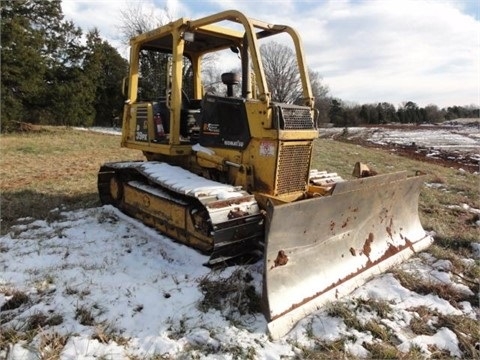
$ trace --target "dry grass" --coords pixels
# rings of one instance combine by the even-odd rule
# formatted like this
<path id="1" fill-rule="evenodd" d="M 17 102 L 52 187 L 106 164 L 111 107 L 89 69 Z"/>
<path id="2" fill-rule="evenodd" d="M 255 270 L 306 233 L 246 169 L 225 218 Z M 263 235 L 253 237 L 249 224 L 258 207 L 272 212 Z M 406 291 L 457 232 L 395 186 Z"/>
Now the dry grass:
<path id="1" fill-rule="evenodd" d="M 0 312 L 11 310 L 18 308 L 29 301 L 29 298 L 27 294 L 21 291 L 15 290 L 11 291 L 7 289 L 0 289 L 0 293 L 1 291 L 5 296 L 10 297 L 0 308 Z M 1 321 L 0 324 L 2 323 Z"/>
<path id="2" fill-rule="evenodd" d="M 355 357 L 348 353 L 345 349 L 345 345 L 346 339 L 342 338 L 334 341 L 324 341 L 314 338 L 311 334 L 308 336 L 314 340 L 314 347 L 305 346 L 295 342 L 294 341 L 293 346 L 299 349 L 301 352 L 296 354 L 295 360 L 338 360 L 355 359 Z"/>
<path id="3" fill-rule="evenodd" d="M 44 333 L 46 334 L 41 334 L 40 339 L 40 346 L 39 344 L 40 352 L 40 358 L 45 360 L 49 360 L 60 359 L 61 353 L 67 342 L 69 338 L 68 336 L 61 335 L 57 333 Z"/>
<path id="4" fill-rule="evenodd" d="M 396 347 L 390 344 L 381 342 L 382 343 L 375 343 L 365 344 L 366 349 L 370 352 L 371 359 L 399 359 L 401 354 Z"/>
<path id="5" fill-rule="evenodd" d="M 480 359 L 480 349 L 477 344 L 480 344 L 480 327 L 477 320 L 469 317 L 456 315 L 446 315 L 442 314 L 436 310 L 425 306 L 421 306 L 409 309 L 407 310 L 413 312 L 415 316 L 411 320 L 409 325 L 411 330 L 418 335 L 434 335 L 440 328 L 447 328 L 455 334 L 459 342 L 459 347 L 463 354 L 465 359 Z M 447 355 L 445 358 L 449 358 L 447 354 L 437 350 L 436 354 L 432 355 L 433 359 L 437 356 L 441 357 Z"/>
<path id="6" fill-rule="evenodd" d="M 103 323 L 99 324 L 95 327 L 94 334 L 92 335 L 92 339 L 98 340 L 100 343 L 107 344 L 112 341 L 119 345 L 123 346 L 127 345 L 130 339 L 120 335 L 120 332 L 112 326 L 108 324 Z"/>
<path id="7" fill-rule="evenodd" d="M 358 318 L 354 310 L 344 302 L 335 302 L 328 305 L 327 314 L 332 317 L 338 317 L 342 318 L 346 326 L 360 331 L 365 330 L 365 327 Z"/>
<path id="8" fill-rule="evenodd" d="M 438 322 L 436 325 L 439 328 L 445 327 L 453 331 L 459 340 L 459 346 L 466 359 L 480 359 L 480 327 L 477 320 L 462 316 L 448 315 L 440 315 Z"/>
<path id="9" fill-rule="evenodd" d="M 357 306 L 367 311 L 371 312 L 375 312 L 379 318 L 383 319 L 391 317 L 392 308 L 391 304 L 387 301 L 374 299 L 368 298 L 370 299 L 356 298 Z"/>
<path id="10" fill-rule="evenodd" d="M 253 314 L 261 312 L 261 297 L 250 283 L 253 278 L 241 268 L 234 271 L 229 278 L 218 280 L 212 280 L 209 273 L 199 281 L 199 286 L 204 296 L 198 305 L 199 310 L 206 312 L 213 308 L 222 311 L 232 322 L 238 315 Z"/>
<path id="11" fill-rule="evenodd" d="M 373 337 L 385 341 L 390 341 L 391 337 L 390 330 L 380 323 L 381 317 L 378 320 L 372 319 L 362 322 L 356 315 L 359 307 L 365 307 L 365 300 L 359 300 L 361 301 L 350 304 L 341 301 L 339 302 L 331 303 L 327 309 L 327 313 L 329 316 L 342 318 L 346 326 L 362 332 L 369 331 Z M 385 315 L 389 315 L 386 312 Z"/>
<path id="12" fill-rule="evenodd" d="M 0 352 L 3 351 L 7 352 L 12 344 L 20 343 L 21 342 L 30 343 L 37 336 L 39 331 L 37 330 L 24 331 L 17 329 L 9 327 L 8 328 L 2 327 L 0 334 Z"/>
<path id="13" fill-rule="evenodd" d="M 444 283 L 437 281 L 432 281 L 423 279 L 420 277 L 408 272 L 399 269 L 395 269 L 391 271 L 400 282 L 402 286 L 419 294 L 426 295 L 431 294 L 436 295 L 448 301 L 455 307 L 459 308 L 459 302 L 465 301 L 474 302 L 475 300 L 475 296 L 468 295 L 449 283 Z"/>
<path id="14" fill-rule="evenodd" d="M 53 220 L 57 214 L 50 211 L 55 208 L 74 209 L 95 206 L 99 205 L 96 186 L 97 173 L 102 163 L 113 161 L 143 159 L 141 152 L 120 148 L 120 137 L 76 130 L 65 128 L 45 128 L 48 130 L 38 133 L 0 134 L 0 181 L 1 203 L 1 233 L 5 234 L 13 223 L 19 218 L 30 217 L 41 219 Z"/>
<path id="15" fill-rule="evenodd" d="M 447 243 L 447 246 L 442 246 L 442 242 L 446 240 L 439 239 L 437 243 L 430 248 L 429 251 L 436 259 L 444 259 L 450 261 L 452 265 L 452 273 L 455 277 L 456 282 L 460 283 L 466 286 L 475 294 L 479 294 L 479 296 L 475 299 L 471 299 L 473 305 L 480 306 L 480 265 L 480 261 L 465 261 L 465 258 L 470 258 L 469 246 L 465 245 L 452 250 L 451 243 Z"/>
<path id="16" fill-rule="evenodd" d="M 54 314 L 52 315 L 47 315 L 42 312 L 36 312 L 29 317 L 26 323 L 26 331 L 31 330 L 42 329 L 47 327 L 59 325 L 63 323 L 63 316 Z"/>
<path id="17" fill-rule="evenodd" d="M 74 317 L 81 325 L 88 326 L 92 326 L 96 324 L 95 319 L 95 317 L 92 311 L 92 309 L 84 305 L 77 306 L 77 307 L 75 311 L 75 317 Z"/>

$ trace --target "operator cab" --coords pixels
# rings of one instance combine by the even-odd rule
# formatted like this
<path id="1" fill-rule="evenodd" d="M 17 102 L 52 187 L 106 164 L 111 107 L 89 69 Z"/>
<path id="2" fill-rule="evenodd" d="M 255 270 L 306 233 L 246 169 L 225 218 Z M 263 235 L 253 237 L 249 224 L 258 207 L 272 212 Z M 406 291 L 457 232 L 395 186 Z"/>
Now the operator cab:
<path id="1" fill-rule="evenodd" d="M 231 72 L 221 74 L 222 83 L 227 86 L 225 96 L 209 93 L 205 94 L 203 99 L 189 99 L 186 91 L 182 91 L 180 126 L 181 141 L 193 144 L 198 143 L 207 147 L 220 147 L 244 149 L 250 140 L 250 134 L 244 99 L 240 97 L 234 97 L 235 91 L 234 87 L 240 83 L 240 74 Z M 152 102 L 153 114 L 153 121 L 157 125 L 154 143 L 167 143 L 170 130 L 170 111 L 168 107 L 168 97 L 163 96 Z M 161 123 L 162 129 L 158 129 Z"/>

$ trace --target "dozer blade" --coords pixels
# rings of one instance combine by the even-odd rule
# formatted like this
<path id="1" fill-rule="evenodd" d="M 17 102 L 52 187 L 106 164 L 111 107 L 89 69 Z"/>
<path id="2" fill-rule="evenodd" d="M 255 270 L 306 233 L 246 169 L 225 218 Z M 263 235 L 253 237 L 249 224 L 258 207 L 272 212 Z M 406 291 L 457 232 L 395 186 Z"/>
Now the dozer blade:
<path id="1" fill-rule="evenodd" d="M 337 183 L 331 195 L 275 206 L 267 206 L 267 222 L 265 252 L 264 287 L 264 300 L 267 306 L 266 313 L 270 335 L 275 339 L 287 333 L 300 319 L 318 309 L 323 305 L 351 292 L 370 278 L 429 246 L 433 240 L 423 229 L 418 216 L 418 198 L 423 181 L 422 177 L 407 178 L 406 171 Z"/>

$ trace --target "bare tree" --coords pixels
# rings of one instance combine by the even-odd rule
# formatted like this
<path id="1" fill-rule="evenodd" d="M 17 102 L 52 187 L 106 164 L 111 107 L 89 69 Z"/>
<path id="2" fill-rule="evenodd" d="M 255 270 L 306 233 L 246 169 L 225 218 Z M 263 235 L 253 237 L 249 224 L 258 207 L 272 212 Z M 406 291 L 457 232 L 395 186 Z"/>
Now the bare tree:
<path id="1" fill-rule="evenodd" d="M 309 69 L 309 76 L 311 84 L 312 92 L 315 99 L 315 107 L 318 111 L 318 116 L 317 121 L 320 123 L 329 123 L 329 112 L 331 104 L 331 98 L 328 96 L 329 90 L 328 86 L 323 84 L 323 79 L 319 72 Z"/>
<path id="2" fill-rule="evenodd" d="M 159 27 L 173 20 L 172 14 L 168 7 L 166 6 L 162 9 L 161 14 L 155 14 L 154 8 L 147 9 L 142 1 L 129 2 L 128 7 L 120 11 L 120 30 L 124 42 L 128 44 L 129 40 L 133 37 Z"/>
<path id="3" fill-rule="evenodd" d="M 261 45 L 260 51 L 265 73 L 267 84 L 271 94 L 272 100 L 287 103 L 293 103 L 298 99 L 301 94 L 300 79 L 295 54 L 291 48 L 277 42 L 273 41 Z"/>
<path id="4" fill-rule="evenodd" d="M 309 72 L 308 70 L 313 95 L 317 101 L 319 99 L 323 99 L 327 98 L 329 90 L 328 86 L 323 84 L 323 79 L 319 72 L 309 69 Z"/>
<path id="5" fill-rule="evenodd" d="M 261 45 L 260 50 L 268 87 L 271 93 L 272 99 L 276 101 L 288 103 L 297 103 L 302 95 L 301 81 L 295 53 L 291 48 L 285 45 L 273 41 Z M 313 94 L 319 107 L 322 112 L 329 111 L 324 109 L 325 101 L 329 90 L 328 87 L 322 84 L 322 78 L 318 72 L 308 69 Z"/>

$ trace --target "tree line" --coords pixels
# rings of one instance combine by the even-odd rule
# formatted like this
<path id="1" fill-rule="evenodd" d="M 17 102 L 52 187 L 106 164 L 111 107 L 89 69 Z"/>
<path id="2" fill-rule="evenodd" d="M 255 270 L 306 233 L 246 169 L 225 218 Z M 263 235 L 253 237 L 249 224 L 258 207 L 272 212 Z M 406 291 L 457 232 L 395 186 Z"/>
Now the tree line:
<path id="1" fill-rule="evenodd" d="M 40 124 L 75 126 L 107 126 L 112 124 L 114 118 L 121 115 L 124 100 L 121 90 L 122 79 L 128 74 L 128 63 L 107 41 L 102 40 L 97 29 L 90 29 L 86 33 L 72 22 L 64 19 L 60 0 L 3 0 L 1 4 L 1 131 L 9 131 L 19 121 Z M 392 104 L 385 102 L 374 104 L 350 104 L 329 95 L 329 90 L 318 72 L 309 69 L 311 84 L 320 123 L 331 123 L 335 126 L 354 126 L 364 124 L 407 123 L 433 123 L 464 117 L 479 117 L 479 108 L 474 106 L 456 106 L 440 109 L 435 105 L 420 107 L 412 101 L 405 102 L 397 108 Z M 300 94 L 300 81 L 296 66 L 295 52 L 287 46 L 274 42 L 262 44 L 260 49 L 268 85 L 274 101 L 297 103 Z M 120 29 L 126 43 L 130 37 L 157 27 L 173 19 L 166 8 L 164 19 L 156 18 L 136 3 L 123 11 Z M 220 75 L 214 57 L 207 57 L 203 75 L 209 83 L 214 83 Z M 165 59 L 147 58 L 142 60 L 142 74 L 146 80 L 149 73 L 156 74 L 155 68 Z"/>
<path id="2" fill-rule="evenodd" d="M 341 100 L 332 98 L 329 101 L 328 113 L 327 118 L 334 126 L 339 127 L 365 125 L 376 125 L 393 123 L 410 124 L 433 124 L 460 118 L 480 118 L 480 108 L 474 105 L 464 106 L 453 106 L 440 109 L 437 105 L 428 105 L 424 107 L 420 107 L 415 103 L 411 101 L 404 102 L 397 108 L 391 103 L 385 102 L 374 104 L 365 104 L 361 105 L 353 104 L 345 104 Z"/>

